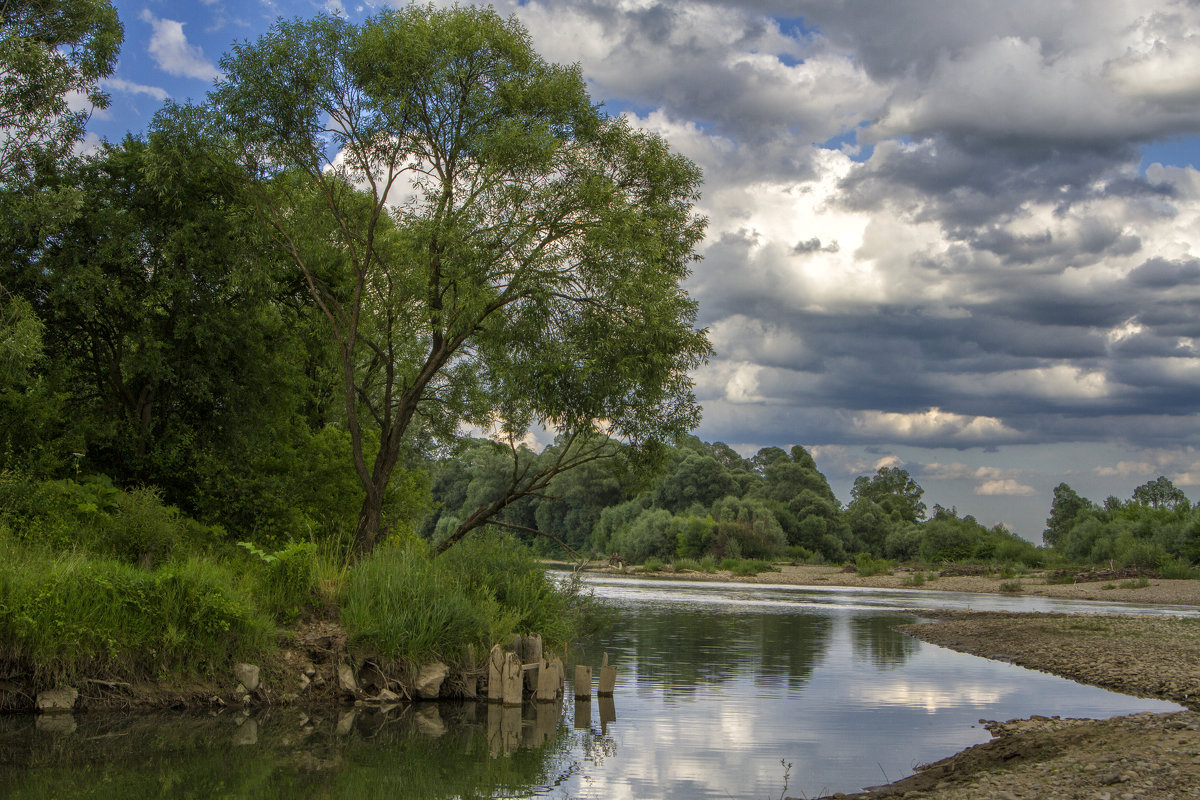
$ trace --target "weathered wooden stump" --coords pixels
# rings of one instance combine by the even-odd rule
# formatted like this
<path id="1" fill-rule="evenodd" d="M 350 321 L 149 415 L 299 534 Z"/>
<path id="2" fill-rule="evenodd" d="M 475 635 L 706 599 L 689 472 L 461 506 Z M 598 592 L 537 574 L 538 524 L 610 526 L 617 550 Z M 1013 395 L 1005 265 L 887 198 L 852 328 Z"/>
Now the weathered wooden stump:
<path id="1" fill-rule="evenodd" d="M 523 692 L 523 672 L 520 658 L 514 653 L 506 653 L 501 677 L 502 687 L 502 704 L 510 707 L 518 707 L 522 704 Z"/>
<path id="2" fill-rule="evenodd" d="M 535 692 L 538 686 L 538 682 L 543 653 L 542 639 L 540 635 L 535 633 L 523 638 L 522 653 L 522 660 L 525 667 L 525 687 L 528 692 Z"/>
<path id="3" fill-rule="evenodd" d="M 575 673 L 574 690 L 574 695 L 577 700 L 584 699 L 590 700 L 591 696 L 592 671 L 590 666 L 582 665 L 577 665 Z"/>
<path id="4" fill-rule="evenodd" d="M 494 645 L 489 654 L 488 669 L 488 688 L 487 701 L 497 703 L 503 702 L 503 670 L 505 654 L 501 645 Z"/>
<path id="5" fill-rule="evenodd" d="M 539 703 L 551 702 L 558 696 L 561 683 L 561 679 L 557 671 L 561 668 L 561 662 L 556 666 L 557 659 L 548 663 L 543 659 L 539 669 L 538 674 L 535 698 Z"/>
<path id="6" fill-rule="evenodd" d="M 610 697 L 614 694 L 616 679 L 616 668 L 609 665 L 607 651 L 603 655 L 603 660 L 599 675 L 597 695 L 601 697 Z"/>

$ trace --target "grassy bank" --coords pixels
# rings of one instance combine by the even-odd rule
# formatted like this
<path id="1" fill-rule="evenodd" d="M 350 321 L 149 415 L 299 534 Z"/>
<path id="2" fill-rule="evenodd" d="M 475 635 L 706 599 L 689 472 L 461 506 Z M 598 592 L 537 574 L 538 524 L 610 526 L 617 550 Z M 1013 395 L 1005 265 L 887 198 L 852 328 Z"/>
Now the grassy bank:
<path id="1" fill-rule="evenodd" d="M 470 538 L 439 558 L 432 558 L 424 542 L 412 538 L 380 545 L 370 557 L 351 564 L 342 548 L 319 541 L 286 542 L 272 548 L 230 540 L 219 527 L 200 526 L 162 503 L 153 491 L 123 492 L 101 482 L 30 482 L 8 474 L 0 476 L 0 678 L 33 690 L 86 679 L 183 685 L 190 681 L 227 678 L 234 662 L 278 662 L 295 640 L 293 629 L 317 619 L 345 630 L 348 658 L 404 669 L 436 659 L 464 667 L 469 652 L 479 661 L 492 645 L 520 633 L 540 632 L 548 646 L 561 649 L 581 625 L 590 604 L 576 586 L 553 583 L 524 547 L 502 536 Z"/>

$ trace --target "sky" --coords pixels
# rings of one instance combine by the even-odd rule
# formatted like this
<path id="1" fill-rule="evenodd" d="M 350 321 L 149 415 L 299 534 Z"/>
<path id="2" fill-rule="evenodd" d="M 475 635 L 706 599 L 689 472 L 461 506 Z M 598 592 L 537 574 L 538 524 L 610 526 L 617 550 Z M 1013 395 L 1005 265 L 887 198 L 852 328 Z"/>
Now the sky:
<path id="1" fill-rule="evenodd" d="M 497 12 L 518 16 L 546 60 L 580 65 L 594 101 L 661 136 L 705 171 L 700 211 L 709 227 L 687 288 L 699 304 L 698 324 L 708 329 L 717 355 L 693 376 L 705 418 L 695 434 L 750 454 L 765 446 L 807 446 L 843 503 L 854 478 L 885 466 L 904 467 L 926 491 L 925 499 L 1040 542 L 1055 485 L 1064 482 L 1099 503 L 1163 474 L 1200 501 L 1200 8 L 1196 0 L 750 0 L 739 2 L 680 0 L 497 0 Z M 88 126 L 92 140 L 142 132 L 164 100 L 203 100 L 231 43 L 256 39 L 277 18 L 332 12 L 359 22 L 388 4 L 275 0 L 115 1 L 126 31 L 115 75 L 103 83 L 113 100 Z"/>

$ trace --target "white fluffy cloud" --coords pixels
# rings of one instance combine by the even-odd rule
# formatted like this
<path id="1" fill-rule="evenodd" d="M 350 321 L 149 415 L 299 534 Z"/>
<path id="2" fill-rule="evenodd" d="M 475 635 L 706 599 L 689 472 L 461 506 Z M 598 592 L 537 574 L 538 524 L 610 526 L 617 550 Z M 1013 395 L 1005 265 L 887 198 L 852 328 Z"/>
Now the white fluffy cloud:
<path id="1" fill-rule="evenodd" d="M 214 81 L 222 75 L 215 65 L 205 57 L 201 49 L 189 43 L 183 29 L 185 24 L 178 21 L 156 17 L 147 9 L 142 11 L 140 19 L 153 27 L 153 34 L 150 40 L 148 50 L 160 69 L 172 75 L 193 78 L 206 81 Z"/>

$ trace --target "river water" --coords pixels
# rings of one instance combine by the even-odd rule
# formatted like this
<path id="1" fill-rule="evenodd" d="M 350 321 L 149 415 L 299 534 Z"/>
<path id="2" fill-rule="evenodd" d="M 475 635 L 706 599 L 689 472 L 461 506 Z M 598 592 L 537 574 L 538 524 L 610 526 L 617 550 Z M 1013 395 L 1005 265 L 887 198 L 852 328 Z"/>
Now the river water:
<path id="1" fill-rule="evenodd" d="M 636 580 L 608 576 L 588 579 L 596 593 L 621 609 L 618 628 L 570 655 L 598 669 L 603 652 L 619 670 L 615 697 L 510 710 L 478 704 L 426 704 L 381 711 L 334 709 L 304 713 L 295 709 L 196 715 L 78 715 L 73 718 L 0 717 L 0 798 L 116 797 L 679 798 L 777 798 L 784 792 L 799 797 L 854 790 L 906 776 L 917 766 L 989 739 L 980 719 L 1007 719 L 1035 714 L 1092 717 L 1178 709 L 1173 704 L 1124 696 L 1010 665 L 952 652 L 895 633 L 890 626 L 916 619 L 904 609 L 959 607 L 1083 612 L 1180 613 L 1164 608 L 983 595 Z"/>

